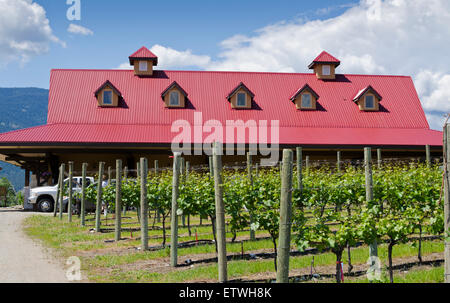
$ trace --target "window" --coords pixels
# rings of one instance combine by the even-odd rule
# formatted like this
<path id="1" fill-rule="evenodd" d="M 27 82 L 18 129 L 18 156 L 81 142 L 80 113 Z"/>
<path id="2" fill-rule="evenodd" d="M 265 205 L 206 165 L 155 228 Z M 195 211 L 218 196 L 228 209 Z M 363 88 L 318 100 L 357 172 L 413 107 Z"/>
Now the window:
<path id="1" fill-rule="evenodd" d="M 112 105 L 113 99 L 112 101 L 113 97 L 112 91 L 107 90 L 103 92 L 103 104 L 106 105 Z"/>
<path id="2" fill-rule="evenodd" d="M 246 106 L 246 94 L 244 93 L 238 93 L 237 96 L 237 106 L 242 107 Z"/>
<path id="3" fill-rule="evenodd" d="M 178 106 L 180 105 L 179 94 L 177 91 L 174 91 L 170 93 L 170 98 L 169 105 L 174 106 Z"/>
<path id="4" fill-rule="evenodd" d="M 366 95 L 368 96 L 365 96 L 365 108 L 370 109 L 376 108 L 375 107 L 374 100 L 374 96 L 370 95 Z"/>
<path id="5" fill-rule="evenodd" d="M 312 105 L 311 94 L 307 93 L 303 93 L 301 97 L 301 107 L 304 108 L 312 108 Z"/>
<path id="6" fill-rule="evenodd" d="M 330 67 L 329 65 L 323 65 L 322 68 L 322 74 L 326 76 L 330 75 L 331 74 Z"/>
<path id="7" fill-rule="evenodd" d="M 139 71 L 147 71 L 148 67 L 148 65 L 147 61 L 139 61 Z"/>

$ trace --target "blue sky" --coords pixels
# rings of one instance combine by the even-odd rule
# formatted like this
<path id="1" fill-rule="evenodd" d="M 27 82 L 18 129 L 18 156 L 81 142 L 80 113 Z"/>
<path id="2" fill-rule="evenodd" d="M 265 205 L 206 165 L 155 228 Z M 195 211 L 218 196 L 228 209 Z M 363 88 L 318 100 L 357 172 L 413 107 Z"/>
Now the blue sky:
<path id="1" fill-rule="evenodd" d="M 207 1 L 203 0 L 179 1 L 119 0 L 0 0 L 0 87 L 35 87 L 48 88 L 51 68 L 83 68 L 100 69 L 129 68 L 127 57 L 144 44 L 159 57 L 159 69 L 174 69 L 298 72 L 309 72 L 307 65 L 324 49 L 342 61 L 338 73 L 407 75 L 412 77 L 430 125 L 433 129 L 441 129 L 445 114 L 450 112 L 450 57 L 447 50 L 450 43 L 450 0 L 324 0 L 308 1 L 280 0 L 276 1 L 250 0 Z M 68 2 L 81 2 L 81 20 L 69 21 L 66 14 L 69 7 Z"/>
<path id="2" fill-rule="evenodd" d="M 35 57 L 25 64 L 10 61 L 0 74 L 0 87 L 19 87 L 30 86 L 48 88 L 50 68 L 114 68 L 125 62 L 128 56 L 143 45 L 148 47 L 158 44 L 177 49 L 190 49 L 193 53 L 215 57 L 220 51 L 219 42 L 236 34 L 246 35 L 265 26 L 285 20 L 304 18 L 326 18 L 341 13 L 352 1 L 346 0 L 298 1 L 252 1 L 233 0 L 221 1 L 207 1 L 203 0 L 187 1 L 174 0 L 170 1 L 131 0 L 127 1 L 97 0 L 81 0 L 81 21 L 69 21 L 65 14 L 71 6 L 66 4 L 66 0 L 37 0 L 36 2 L 44 8 L 54 35 L 66 44 L 65 49 L 61 44 L 51 43 L 49 52 Z M 72 23 L 91 29 L 94 34 L 86 36 L 69 33 L 66 28 Z M 321 9 L 331 9 L 328 13 L 320 12 Z"/>

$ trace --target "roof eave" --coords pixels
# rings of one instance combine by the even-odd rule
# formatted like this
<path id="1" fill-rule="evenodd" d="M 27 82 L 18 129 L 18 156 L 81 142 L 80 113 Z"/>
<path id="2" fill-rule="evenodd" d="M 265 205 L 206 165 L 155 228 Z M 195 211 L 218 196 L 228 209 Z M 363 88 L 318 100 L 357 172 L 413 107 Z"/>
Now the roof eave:
<path id="1" fill-rule="evenodd" d="M 335 67 L 338 67 L 340 64 L 340 62 L 324 61 L 313 61 L 313 62 L 309 64 L 308 68 L 311 69 L 313 69 L 315 65 L 320 64 L 328 64 L 335 65 Z"/>

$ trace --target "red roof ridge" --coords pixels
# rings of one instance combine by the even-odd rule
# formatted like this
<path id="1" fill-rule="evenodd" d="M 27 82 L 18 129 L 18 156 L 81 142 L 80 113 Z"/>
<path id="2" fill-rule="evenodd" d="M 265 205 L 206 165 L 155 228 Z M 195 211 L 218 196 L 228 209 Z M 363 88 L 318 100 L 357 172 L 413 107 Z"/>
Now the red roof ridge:
<path id="1" fill-rule="evenodd" d="M 153 61 L 155 66 L 156 65 L 158 64 L 158 57 L 146 47 L 144 46 L 143 45 L 140 49 L 135 52 L 130 56 L 129 57 L 130 65 L 132 65 L 134 64 L 134 60 L 145 59 L 149 59 Z"/>
<path id="2" fill-rule="evenodd" d="M 174 73 L 172 72 L 181 73 L 228 73 L 259 74 L 267 74 L 290 75 L 302 75 L 315 76 L 314 74 L 310 73 L 281 72 L 272 72 L 250 71 L 218 71 L 196 70 L 161 70 L 155 69 L 154 72 L 169 72 Z M 133 69 L 125 69 L 127 70 L 121 69 L 51 69 L 51 71 L 77 71 L 82 72 L 91 71 L 95 72 L 96 71 L 106 72 L 110 71 L 117 72 L 125 72 L 134 73 Z M 336 76 L 356 76 L 361 77 L 359 76 L 366 77 L 401 77 L 412 78 L 411 76 L 405 75 L 399 75 L 385 74 L 381 75 L 375 74 L 336 74 Z"/>

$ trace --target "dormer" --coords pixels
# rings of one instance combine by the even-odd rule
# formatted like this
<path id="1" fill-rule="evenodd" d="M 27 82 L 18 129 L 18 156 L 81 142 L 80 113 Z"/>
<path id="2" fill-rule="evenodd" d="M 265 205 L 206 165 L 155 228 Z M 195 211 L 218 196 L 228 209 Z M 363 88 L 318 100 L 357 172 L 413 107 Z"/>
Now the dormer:
<path id="1" fill-rule="evenodd" d="M 171 85 L 170 85 L 162 92 L 161 96 L 167 108 L 184 108 L 186 103 L 187 95 L 187 94 L 175 80 Z"/>
<path id="2" fill-rule="evenodd" d="M 370 85 L 360 90 L 353 99 L 353 103 L 354 101 L 358 105 L 360 110 L 363 111 L 378 111 L 379 109 L 379 103 L 382 99 L 381 95 L 371 86 Z"/>
<path id="3" fill-rule="evenodd" d="M 250 109 L 252 105 L 254 94 L 241 82 L 237 87 L 230 92 L 226 98 L 231 104 L 231 108 L 236 109 Z"/>
<path id="4" fill-rule="evenodd" d="M 137 51 L 129 57 L 130 65 L 134 66 L 135 75 L 140 76 L 153 76 L 153 66 L 157 66 L 158 62 L 158 57 L 145 47 L 143 47 Z"/>
<path id="5" fill-rule="evenodd" d="M 335 80 L 335 69 L 340 65 L 340 61 L 325 51 L 324 51 L 318 55 L 308 67 L 309 69 L 313 69 L 318 79 L 329 80 Z"/>
<path id="6" fill-rule="evenodd" d="M 297 109 L 302 110 L 315 110 L 316 108 L 316 104 L 319 97 L 319 95 L 307 84 L 306 83 L 303 87 L 298 90 L 297 91 L 290 99 L 296 106 Z"/>
<path id="7" fill-rule="evenodd" d="M 121 98 L 122 97 L 120 91 L 108 80 L 103 84 L 96 90 L 94 94 L 97 99 L 98 103 L 98 106 L 105 107 L 118 107 L 119 103 L 119 98 Z"/>

